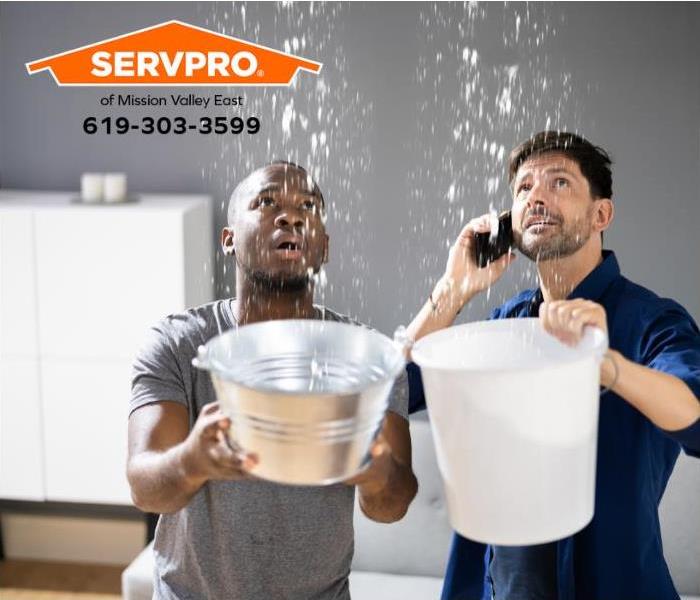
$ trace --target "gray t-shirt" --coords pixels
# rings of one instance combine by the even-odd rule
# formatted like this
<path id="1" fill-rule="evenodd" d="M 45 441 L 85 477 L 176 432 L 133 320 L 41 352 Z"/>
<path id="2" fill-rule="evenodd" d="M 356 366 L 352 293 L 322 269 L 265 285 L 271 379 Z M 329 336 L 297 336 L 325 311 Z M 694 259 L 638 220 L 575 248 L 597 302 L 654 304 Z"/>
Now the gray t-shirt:
<path id="1" fill-rule="evenodd" d="M 155 599 L 295 600 L 336 600 L 349 598 L 348 579 L 354 547 L 353 530 L 354 488 L 341 484 L 324 487 L 296 487 L 257 480 L 253 481 L 208 481 L 182 510 L 160 516 L 155 536 Z M 175 401 L 188 407 L 191 428 L 202 406 L 216 400 L 209 374 L 190 365 L 198 347 L 220 333 L 236 326 L 229 300 L 219 300 L 165 318 L 150 330 L 148 340 L 135 360 L 132 385 L 131 411 L 155 401 Z M 405 371 L 393 386 L 389 409 L 407 418 L 408 393 Z M 353 323 L 351 319 L 317 306 L 318 318 Z"/>

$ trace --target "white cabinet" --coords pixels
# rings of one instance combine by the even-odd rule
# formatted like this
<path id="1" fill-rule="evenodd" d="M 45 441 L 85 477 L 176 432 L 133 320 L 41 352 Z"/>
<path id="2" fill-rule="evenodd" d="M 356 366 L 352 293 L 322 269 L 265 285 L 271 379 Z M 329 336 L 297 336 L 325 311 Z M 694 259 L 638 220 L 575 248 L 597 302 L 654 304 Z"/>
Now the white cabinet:
<path id="1" fill-rule="evenodd" d="M 70 194 L 2 191 L 0 195 L 0 440 L 0 497 L 117 504 L 131 503 L 125 473 L 128 410 L 131 364 L 148 328 L 163 316 L 213 299 L 213 246 L 210 202 L 207 196 L 144 195 L 138 203 L 96 206 L 73 204 Z"/>

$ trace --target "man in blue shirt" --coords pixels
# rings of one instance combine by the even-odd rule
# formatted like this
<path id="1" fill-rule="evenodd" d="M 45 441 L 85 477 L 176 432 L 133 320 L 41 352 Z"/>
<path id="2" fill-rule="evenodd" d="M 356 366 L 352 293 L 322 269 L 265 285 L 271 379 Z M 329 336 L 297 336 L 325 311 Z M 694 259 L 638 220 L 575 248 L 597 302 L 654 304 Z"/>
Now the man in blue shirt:
<path id="1" fill-rule="evenodd" d="M 662 298 L 623 277 L 614 253 L 602 250 L 602 236 L 613 220 L 611 161 L 607 153 L 576 134 L 542 131 L 513 150 L 509 159 L 509 178 L 514 196 L 512 211 L 514 245 L 524 256 L 537 263 L 539 288 L 521 292 L 493 312 L 491 318 L 539 317 L 543 328 L 567 344 L 577 343 L 585 326 L 597 326 L 608 332 L 610 349 L 601 365 L 601 385 L 612 389 L 601 398 L 600 408 L 595 513 L 590 525 L 571 537 L 548 544 L 522 547 L 483 546 L 455 534 L 443 590 L 443 600 L 678 600 L 663 554 L 657 508 L 681 448 L 690 455 L 700 457 L 700 331 L 690 315 L 675 301 Z M 445 272 L 408 330 L 413 340 L 452 324 L 461 307 L 498 280 L 515 256 L 509 253 L 480 270 L 474 260 L 474 233 L 490 231 L 488 214 L 467 223 L 450 251 Z M 412 364 L 408 366 L 413 411 L 425 406 L 419 369 Z"/>

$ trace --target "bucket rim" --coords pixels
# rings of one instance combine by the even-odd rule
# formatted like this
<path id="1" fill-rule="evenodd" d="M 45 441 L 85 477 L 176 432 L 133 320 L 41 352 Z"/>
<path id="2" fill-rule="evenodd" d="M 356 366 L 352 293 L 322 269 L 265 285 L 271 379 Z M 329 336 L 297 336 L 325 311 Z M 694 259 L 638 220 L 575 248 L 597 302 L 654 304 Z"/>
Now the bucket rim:
<path id="1" fill-rule="evenodd" d="M 578 343 L 591 345 L 589 354 L 559 358 L 553 364 L 538 366 L 525 365 L 521 366 L 486 368 L 482 367 L 478 368 L 461 365 L 440 365 L 438 360 L 426 357 L 421 348 L 439 337 L 446 337 L 457 328 L 462 329 L 500 327 L 506 322 L 516 319 L 493 319 L 470 322 L 462 324 L 430 333 L 416 342 L 411 351 L 411 358 L 419 367 L 441 372 L 483 373 L 488 374 L 528 372 L 547 370 L 557 367 L 569 365 L 592 358 L 601 360 L 608 348 L 608 338 L 604 331 L 599 328 L 593 327 L 585 328 L 583 339 Z M 528 322 L 534 327 L 538 325 L 539 319 L 535 317 L 516 318 L 520 322 Z M 563 343 L 559 342 L 565 348 Z"/>
<path id="2" fill-rule="evenodd" d="M 316 398 L 353 396 L 395 381 L 406 366 L 406 361 L 401 348 L 386 335 L 365 325 L 317 319 L 278 319 L 242 325 L 234 327 L 212 338 L 199 348 L 197 356 L 191 362 L 197 368 L 208 371 L 222 382 L 230 383 L 254 393 L 269 394 L 284 397 L 299 397 L 310 396 Z M 278 389 L 271 386 L 253 386 L 242 381 L 236 374 L 208 356 L 210 349 L 226 337 L 235 337 L 245 330 L 245 334 L 255 334 L 254 329 L 264 329 L 280 323 L 312 329 L 319 328 L 328 328 L 355 332 L 359 329 L 364 334 L 376 340 L 383 346 L 383 353 L 393 350 L 396 354 L 393 361 L 387 361 L 389 366 L 383 376 L 367 384 L 348 386 L 337 392 L 314 390 L 295 391 Z"/>

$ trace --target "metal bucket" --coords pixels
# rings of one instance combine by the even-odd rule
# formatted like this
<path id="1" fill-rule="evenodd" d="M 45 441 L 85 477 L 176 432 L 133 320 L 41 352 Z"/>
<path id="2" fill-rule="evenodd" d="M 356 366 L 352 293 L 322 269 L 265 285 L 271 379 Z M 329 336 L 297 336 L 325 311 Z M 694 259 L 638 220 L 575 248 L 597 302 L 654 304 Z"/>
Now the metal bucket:
<path id="1" fill-rule="evenodd" d="M 394 380 L 405 366 L 401 347 L 376 331 L 350 324 L 313 320 L 277 320 L 253 324 L 231 330 L 214 338 L 199 349 L 194 365 L 210 372 L 217 397 L 223 412 L 231 419 L 230 442 L 249 452 L 257 454 L 259 461 L 252 472 L 255 476 L 281 483 L 307 485 L 325 485 L 335 483 L 356 475 L 366 465 L 371 444 L 382 424 Z"/>

